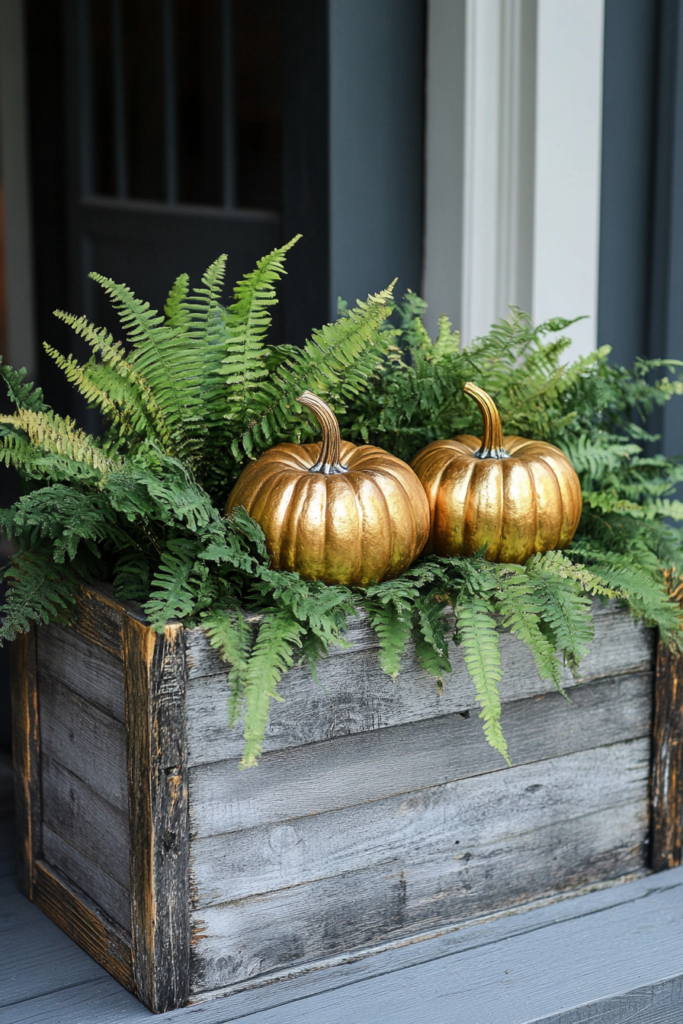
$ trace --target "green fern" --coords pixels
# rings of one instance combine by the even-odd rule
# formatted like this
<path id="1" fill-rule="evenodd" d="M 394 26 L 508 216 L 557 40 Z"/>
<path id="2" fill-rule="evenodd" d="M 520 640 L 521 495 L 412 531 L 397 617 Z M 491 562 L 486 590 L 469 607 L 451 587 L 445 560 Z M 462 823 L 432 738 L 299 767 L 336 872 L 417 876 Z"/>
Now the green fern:
<path id="1" fill-rule="evenodd" d="M 500 723 L 502 710 L 499 689 L 502 673 L 496 622 L 488 604 L 482 597 L 474 596 L 456 608 L 457 624 L 457 641 L 464 649 L 465 663 L 474 683 L 477 700 L 481 707 L 480 717 L 483 721 L 485 735 L 489 743 L 511 764 L 506 741 L 503 735 Z"/>
<path id="2" fill-rule="evenodd" d="M 281 677 L 294 663 L 295 649 L 301 646 L 304 627 L 284 611 L 272 613 L 264 617 L 251 653 L 243 679 L 243 690 L 245 707 L 244 718 L 244 729 L 245 747 L 240 767 L 245 768 L 256 764 L 261 751 L 267 721 L 270 699 L 281 699 L 277 693 L 276 687 Z"/>
<path id="3" fill-rule="evenodd" d="M 229 681 L 231 691 L 228 705 L 229 723 L 232 727 L 238 720 L 245 694 L 248 678 L 249 658 L 251 643 L 251 631 L 240 609 L 228 610 L 214 610 L 202 614 L 201 622 L 210 643 L 219 653 L 222 659 L 230 666 Z"/>
<path id="4" fill-rule="evenodd" d="M 121 343 L 83 317 L 57 313 L 90 348 L 85 364 L 46 345 L 46 352 L 90 406 L 102 412 L 104 436 L 93 438 L 51 410 L 23 372 L 0 366 L 15 413 L 0 417 L 0 460 L 17 468 L 28 485 L 23 498 L 0 514 L 0 526 L 16 552 L 5 571 L 8 593 L 1 636 L 9 639 L 32 623 L 73 616 L 77 580 L 112 581 L 120 597 L 141 601 L 155 630 L 174 617 L 189 627 L 201 626 L 229 671 L 229 718 L 244 720 L 244 766 L 256 763 L 263 744 L 269 706 L 283 674 L 298 662 L 312 670 L 333 645 L 344 645 L 348 617 L 363 607 L 377 634 L 381 668 L 400 682 L 401 661 L 411 636 L 421 665 L 442 689 L 450 672 L 448 633 L 462 646 L 488 741 L 508 760 L 501 724 L 499 629 L 509 630 L 532 651 L 539 675 L 561 689 L 563 660 L 574 673 L 592 638 L 591 601 L 618 598 L 639 618 L 658 627 L 664 641 L 683 650 L 681 610 L 674 597 L 683 587 L 681 534 L 666 520 L 683 518 L 675 487 L 683 481 L 683 463 L 643 451 L 658 440 L 646 429 L 649 412 L 683 393 L 679 363 L 639 359 L 631 370 L 612 365 L 605 348 L 566 366 L 568 319 L 536 325 L 516 308 L 484 337 L 464 346 L 448 319 L 442 316 L 434 342 L 424 327 L 425 302 L 412 292 L 396 305 L 389 287 L 350 309 L 341 302 L 338 321 L 313 331 L 300 347 L 267 343 L 276 291 L 293 240 L 262 258 L 223 304 L 226 256 L 216 259 L 194 289 L 185 274 L 176 278 L 161 314 L 136 298 L 126 286 L 93 274 L 113 302 L 126 337 Z M 482 558 L 423 558 L 399 577 L 358 592 L 271 569 L 262 530 L 241 508 L 222 516 L 226 498 L 244 462 L 277 442 L 314 438 L 316 429 L 295 399 L 307 388 L 331 402 L 349 440 L 374 443 L 409 460 L 425 444 L 438 437 L 479 432 L 478 413 L 462 395 L 462 383 L 473 378 L 495 396 L 507 431 L 547 440 L 568 452 L 580 476 L 584 497 L 583 518 L 570 549 L 534 557 L 524 566 L 497 566 Z"/>

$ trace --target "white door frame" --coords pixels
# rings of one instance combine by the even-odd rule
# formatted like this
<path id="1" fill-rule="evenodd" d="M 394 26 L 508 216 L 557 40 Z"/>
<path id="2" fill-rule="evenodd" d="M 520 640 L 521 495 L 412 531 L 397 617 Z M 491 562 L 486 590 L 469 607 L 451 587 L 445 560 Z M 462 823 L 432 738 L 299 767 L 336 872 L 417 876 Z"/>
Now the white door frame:
<path id="1" fill-rule="evenodd" d="M 573 355 L 595 348 L 598 276 L 604 0 L 428 0 L 427 108 L 424 296 L 430 304 L 428 323 L 433 331 L 438 315 L 446 312 L 460 328 L 465 341 L 482 334 L 512 303 L 530 312 L 536 321 L 555 316 L 590 315 L 591 319 L 572 327 Z"/>

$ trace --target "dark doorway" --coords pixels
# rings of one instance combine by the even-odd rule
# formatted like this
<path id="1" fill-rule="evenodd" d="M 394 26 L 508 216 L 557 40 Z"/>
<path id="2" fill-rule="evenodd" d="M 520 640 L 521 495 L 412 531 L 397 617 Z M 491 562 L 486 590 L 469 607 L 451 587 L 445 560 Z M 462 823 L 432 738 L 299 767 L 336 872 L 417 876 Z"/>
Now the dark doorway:
<path id="1" fill-rule="evenodd" d="M 48 6 L 29 0 L 27 26 L 39 339 L 78 353 L 78 339 L 71 339 L 50 314 L 59 305 L 115 328 L 115 320 L 86 274 L 92 269 L 125 283 L 159 309 L 175 276 L 187 271 L 194 283 L 219 253 L 228 252 L 230 283 L 251 269 L 258 258 L 298 231 L 305 235 L 290 259 L 290 271 L 274 327 L 274 339 L 301 343 L 310 329 L 328 318 L 327 80 L 327 6 L 310 0 L 191 0 L 63 0 Z M 72 403 L 43 356 L 41 377 L 51 400 L 66 412 Z"/>

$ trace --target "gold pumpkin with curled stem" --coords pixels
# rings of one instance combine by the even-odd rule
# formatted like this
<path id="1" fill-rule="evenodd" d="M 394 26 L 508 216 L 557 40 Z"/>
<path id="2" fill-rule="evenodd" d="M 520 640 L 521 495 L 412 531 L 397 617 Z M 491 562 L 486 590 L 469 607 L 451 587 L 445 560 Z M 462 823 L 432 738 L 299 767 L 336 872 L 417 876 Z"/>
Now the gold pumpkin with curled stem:
<path id="1" fill-rule="evenodd" d="M 398 576 L 419 556 L 428 538 L 430 519 L 425 490 L 408 464 L 372 445 L 357 446 L 341 439 L 338 423 L 329 405 L 307 390 L 296 400 L 314 414 L 322 430 L 322 442 L 310 444 L 282 443 L 265 452 L 244 470 L 227 500 L 226 513 L 241 505 L 262 528 L 273 568 L 297 572 L 306 579 L 362 587 Z"/>
<path id="2" fill-rule="evenodd" d="M 578 526 L 582 509 L 581 487 L 577 474 L 565 454 L 552 444 L 511 435 L 503 437 L 500 415 L 493 400 L 484 390 L 472 383 L 466 383 L 462 390 L 478 404 L 483 420 L 483 434 L 480 439 L 468 434 L 433 442 L 420 451 L 411 464 L 422 482 L 428 497 L 431 516 L 431 533 L 424 552 L 445 556 L 470 556 L 486 547 L 486 558 L 493 562 L 523 564 L 531 555 L 568 546 Z"/>

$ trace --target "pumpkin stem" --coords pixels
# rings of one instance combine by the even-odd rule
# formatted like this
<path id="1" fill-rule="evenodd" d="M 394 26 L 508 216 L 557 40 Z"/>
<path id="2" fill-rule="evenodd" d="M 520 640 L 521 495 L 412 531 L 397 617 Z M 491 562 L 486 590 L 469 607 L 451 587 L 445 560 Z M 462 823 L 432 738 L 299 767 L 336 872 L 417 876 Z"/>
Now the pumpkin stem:
<path id="1" fill-rule="evenodd" d="M 499 413 L 493 400 L 484 390 L 473 383 L 468 382 L 463 385 L 464 393 L 472 397 L 479 407 L 483 421 L 483 430 L 481 447 L 473 453 L 473 457 L 481 459 L 493 458 L 498 459 L 510 458 L 509 454 L 503 446 L 503 438 L 501 421 Z"/>
<path id="2" fill-rule="evenodd" d="M 321 399 L 310 391 L 306 390 L 296 399 L 299 403 L 310 410 L 316 418 L 321 428 L 322 436 L 320 455 L 318 461 L 309 471 L 327 475 L 342 474 L 348 472 L 348 467 L 341 464 L 340 457 L 340 450 L 341 440 L 338 422 L 331 408 Z"/>

